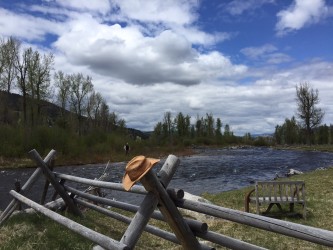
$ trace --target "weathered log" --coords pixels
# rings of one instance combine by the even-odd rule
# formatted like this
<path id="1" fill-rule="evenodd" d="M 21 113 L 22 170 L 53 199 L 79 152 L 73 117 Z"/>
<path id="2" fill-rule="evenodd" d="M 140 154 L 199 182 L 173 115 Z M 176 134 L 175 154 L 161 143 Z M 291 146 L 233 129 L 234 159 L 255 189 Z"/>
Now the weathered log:
<path id="1" fill-rule="evenodd" d="M 83 198 L 97 203 L 117 208 L 136 213 L 140 207 L 135 205 L 127 203 L 109 199 L 103 197 L 99 197 L 89 194 L 83 192 L 73 188 L 66 185 L 64 186 L 67 191 L 71 192 L 76 195 Z M 208 227 L 207 223 L 205 223 L 195 220 L 187 218 L 185 218 L 186 223 L 190 226 L 191 230 L 201 232 L 203 233 L 208 231 Z M 166 221 L 162 214 L 158 211 L 155 210 L 150 217 L 161 221 Z"/>
<path id="2" fill-rule="evenodd" d="M 43 214 L 48 217 L 60 224 L 81 235 L 86 238 L 107 249 L 129 249 L 127 246 L 104 235 L 94 231 L 86 227 L 82 226 L 82 225 L 67 218 L 58 214 L 31 200 L 21 195 L 13 190 L 11 190 L 10 193 L 14 198 L 34 209 L 38 212 Z"/>
<path id="3" fill-rule="evenodd" d="M 74 198 L 76 202 L 81 205 L 99 212 L 110 217 L 125 223 L 129 225 L 132 219 L 128 217 L 101 207 L 90 203 L 85 201 L 78 198 Z M 144 230 L 146 230 L 145 231 L 162 238 L 177 244 L 180 244 L 179 240 L 178 240 L 174 234 L 160 229 L 154 226 L 148 225 L 147 224 Z M 205 249 L 210 250 L 215 249 L 202 244 L 201 245 L 201 249 Z"/>
<path id="4" fill-rule="evenodd" d="M 141 180 L 141 182 L 148 192 L 153 193 L 157 197 L 159 205 L 159 209 L 163 215 L 165 219 L 177 237 L 180 241 L 183 248 L 186 249 L 200 249 L 200 245 L 198 241 L 191 230 L 188 225 L 184 220 L 179 211 L 171 199 L 163 186 L 155 174 L 150 169 L 146 174 Z"/>
<path id="5" fill-rule="evenodd" d="M 83 216 L 80 210 L 78 209 L 73 200 L 65 191 L 63 186 L 59 184 L 54 175 L 48 168 L 46 164 L 40 156 L 36 150 L 31 150 L 28 154 L 35 160 L 38 165 L 42 170 L 45 176 L 53 186 L 54 188 L 63 199 L 66 204 L 71 212 L 74 214 L 82 217 Z"/>
<path id="6" fill-rule="evenodd" d="M 40 204 L 44 205 L 47 193 L 50 183 L 46 178 L 43 191 L 41 198 Z M 54 163 L 55 163 L 54 159 L 52 159 L 49 165 L 49 168 L 52 172 L 54 168 Z"/>
<path id="7" fill-rule="evenodd" d="M 91 186 L 87 189 L 98 188 L 104 188 L 118 191 L 122 191 L 127 192 L 123 187 L 121 183 L 116 183 L 103 181 L 99 179 L 97 180 L 93 180 L 81 177 L 73 176 L 71 175 L 54 172 L 55 176 L 60 179 L 64 181 L 65 180 L 76 182 L 82 184 L 90 185 Z M 167 188 L 167 190 L 168 194 L 173 196 L 174 198 L 181 199 L 184 197 L 184 191 L 180 189 Z M 130 191 L 131 193 L 144 194 L 146 195 L 148 193 L 143 186 L 138 185 L 134 185 L 131 189 Z"/>
<path id="8" fill-rule="evenodd" d="M 184 197 L 185 192 L 181 189 L 167 189 L 167 191 L 168 195 L 174 199 L 183 199 Z"/>
<path id="9" fill-rule="evenodd" d="M 70 175 L 54 172 L 55 176 L 62 179 L 70 181 L 77 182 L 83 184 L 85 184 L 96 187 L 105 188 L 120 191 L 126 191 L 123 187 L 121 183 L 115 183 L 89 179 Z M 131 192 L 134 193 L 143 194 L 147 194 L 147 192 L 144 188 L 144 187 L 138 185 L 134 185 L 131 189 Z"/>
<path id="10" fill-rule="evenodd" d="M 169 184 L 180 163 L 180 161 L 177 157 L 173 155 L 169 155 L 163 166 L 157 174 L 159 180 L 166 189 Z"/>
<path id="11" fill-rule="evenodd" d="M 51 200 L 54 201 L 58 195 L 58 193 L 55 189 L 54 192 L 52 196 Z M 65 184 L 66 180 L 62 179 L 59 181 L 59 184 L 63 186 Z"/>
<path id="12" fill-rule="evenodd" d="M 226 247 L 230 249 L 235 249 L 244 250 L 242 249 L 251 250 L 262 250 L 267 249 L 252 244 L 235 239 L 227 236 L 223 235 L 210 231 L 209 231 L 205 233 L 195 232 L 195 235 L 201 238 L 206 240 L 220 245 Z"/>
<path id="13" fill-rule="evenodd" d="M 331 247 L 333 247 L 333 232 L 326 230 L 303 225 L 271 218 L 239 211 L 217 206 L 215 205 L 202 203 L 183 199 L 184 200 L 174 200 L 177 206 L 183 208 L 220 218 L 266 230 L 289 236 L 300 239 L 319 244 Z"/>
<path id="14" fill-rule="evenodd" d="M 24 194 L 30 190 L 30 189 L 37 180 L 42 173 L 42 169 L 39 168 L 38 167 L 26 182 L 21 189 L 20 193 L 23 194 Z M 10 216 L 17 207 L 18 203 L 19 204 L 16 199 L 13 199 L 9 204 L 2 214 L 0 216 L 0 227 L 4 221 Z M 56 153 L 56 151 L 52 149 L 44 159 L 44 162 L 47 164 L 55 157 Z"/>
<path id="15" fill-rule="evenodd" d="M 143 201 L 129 226 L 125 232 L 121 240 L 124 244 L 128 245 L 130 248 L 134 248 L 135 245 L 142 233 L 145 226 L 148 222 L 150 217 L 153 213 L 158 203 L 158 198 L 154 195 L 149 192 Z M 167 159 L 163 165 L 159 173 L 161 178 L 160 177 L 160 181 L 164 184 L 164 187 L 168 187 L 167 186 L 171 180 L 174 173 L 179 164 L 179 159 L 173 155 L 169 155 Z M 176 235 L 184 247 L 184 241 L 178 237 L 182 236 L 178 231 Z M 148 173 L 153 171 L 151 169 Z M 161 186 L 163 185 L 158 181 Z M 196 240 L 193 235 L 194 241 Z M 156 180 L 158 178 L 155 176 Z M 187 228 L 189 226 L 186 224 Z M 142 183 L 142 181 L 145 177 L 140 182 Z"/>

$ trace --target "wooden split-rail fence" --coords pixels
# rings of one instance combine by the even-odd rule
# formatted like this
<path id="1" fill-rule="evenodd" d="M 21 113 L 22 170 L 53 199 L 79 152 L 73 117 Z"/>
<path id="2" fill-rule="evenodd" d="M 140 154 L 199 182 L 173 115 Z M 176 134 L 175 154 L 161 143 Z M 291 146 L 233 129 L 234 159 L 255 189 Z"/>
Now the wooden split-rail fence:
<path id="1" fill-rule="evenodd" d="M 101 188 L 121 191 L 125 191 L 122 184 L 103 181 L 103 179 L 93 180 L 55 172 L 52 169 L 52 163 L 56 152 L 52 150 L 43 160 L 35 149 L 28 153 L 32 159 L 36 162 L 38 167 L 25 184 L 18 190 L 11 190 L 10 193 L 14 198 L 0 216 L 0 226 L 14 212 L 21 203 L 26 205 L 90 240 L 96 244 L 92 249 L 134 249 L 143 231 L 145 231 L 180 245 L 185 249 L 215 249 L 207 244 L 209 242 L 232 249 L 264 249 L 264 248 L 208 230 L 207 223 L 183 217 L 177 208 L 182 208 L 218 218 L 224 219 L 250 226 L 330 247 L 333 247 L 333 232 L 326 230 L 284 221 L 218 206 L 211 204 L 185 199 L 183 190 L 167 188 L 179 164 L 179 159 L 173 155 L 169 155 L 158 174 L 151 170 L 141 179 L 142 186 L 134 185 L 129 192 L 140 194 L 145 196 L 140 206 L 118 201 L 76 189 L 66 183 L 75 182 L 90 186 L 86 191 Z M 83 216 L 78 205 L 95 210 L 106 216 L 116 219 L 129 225 L 119 241 L 97 232 L 51 210 L 62 205 L 66 206 L 68 211 L 78 216 Z M 42 174 L 46 177 L 45 189 L 50 183 L 61 197 L 44 205 L 46 192 L 44 192 L 40 204 L 27 198 L 25 195 Z M 150 218 L 167 221 L 174 233 L 168 232 L 148 224 Z M 135 213 L 134 217 L 130 218 L 104 207 L 109 206 Z M 206 240 L 204 244 L 200 239 Z M 55 195 L 51 198 L 55 199 Z"/>

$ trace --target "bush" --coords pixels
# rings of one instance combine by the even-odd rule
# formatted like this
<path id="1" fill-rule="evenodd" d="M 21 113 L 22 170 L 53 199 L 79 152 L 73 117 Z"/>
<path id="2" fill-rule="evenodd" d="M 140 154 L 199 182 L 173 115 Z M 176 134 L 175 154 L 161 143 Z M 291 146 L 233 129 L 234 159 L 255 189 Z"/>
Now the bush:
<path id="1" fill-rule="evenodd" d="M 265 140 L 266 139 L 262 137 L 258 137 L 253 143 L 254 146 L 259 146 L 257 147 L 264 146 L 269 146 L 269 143 Z"/>
<path id="2" fill-rule="evenodd" d="M 23 137 L 23 129 L 21 128 L 17 128 L 11 127 L 7 125 L 3 125 L 1 126 L 0 127 L 0 154 L 1 156 L 10 158 L 13 157 L 21 157 L 26 153 L 24 149 Z"/>

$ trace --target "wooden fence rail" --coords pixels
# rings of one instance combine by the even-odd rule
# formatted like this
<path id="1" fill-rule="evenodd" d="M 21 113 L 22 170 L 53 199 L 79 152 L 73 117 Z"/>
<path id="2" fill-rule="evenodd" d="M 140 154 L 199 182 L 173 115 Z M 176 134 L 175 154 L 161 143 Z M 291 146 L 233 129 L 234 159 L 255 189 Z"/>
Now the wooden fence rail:
<path id="1" fill-rule="evenodd" d="M 232 249 L 264 249 L 261 247 L 208 230 L 207 223 L 183 217 L 177 207 L 223 219 L 304 240 L 326 246 L 333 247 L 333 232 L 325 230 L 257 215 L 200 202 L 184 199 L 184 190 L 167 188 L 179 164 L 179 159 L 172 155 L 167 158 L 160 171 L 156 174 L 151 170 L 146 173 L 141 180 L 142 186 L 134 185 L 129 192 L 144 195 L 144 199 L 139 206 L 111 199 L 90 194 L 72 187 L 69 183 L 74 182 L 87 185 L 91 188 L 101 188 L 126 192 L 122 184 L 84 178 L 52 171 L 50 168 L 50 164 L 55 155 L 54 149 L 42 160 L 37 151 L 33 150 L 28 153 L 36 162 L 38 167 L 19 192 L 13 190 L 9 192 L 14 198 L 5 210 L 0 216 L 0 226 L 13 212 L 19 203 L 23 203 L 50 218 L 97 244 L 93 249 L 133 249 L 144 230 L 145 231 L 179 245 L 186 249 L 212 249 L 214 248 L 198 241 L 199 238 Z M 120 242 L 96 232 L 50 210 L 53 204 L 64 205 L 74 214 L 79 216 L 83 215 L 78 205 L 94 210 L 104 215 L 129 224 Z M 28 199 L 24 195 L 32 186 L 42 173 L 45 177 L 47 185 L 50 182 L 61 198 L 54 202 L 48 203 L 44 206 Z M 167 222 L 174 233 L 169 232 L 148 224 L 150 218 Z M 109 206 L 131 212 L 135 214 L 133 218 L 127 217 L 102 206 Z M 40 203 L 44 204 L 47 189 L 46 184 Z"/>
<path id="2" fill-rule="evenodd" d="M 280 220 L 258 215 L 230 209 L 210 204 L 202 203 L 189 200 L 184 199 L 180 200 L 175 200 L 176 206 L 183 208 L 202 213 L 216 217 L 221 218 L 232 221 L 251 226 L 265 230 L 274 232 L 296 238 L 308 241 L 322 245 L 326 246 L 333 247 L 333 232 L 326 230 L 312 227 L 290 222 Z"/>
<path id="3" fill-rule="evenodd" d="M 41 168 L 37 168 L 30 177 L 27 181 L 23 186 L 20 191 L 21 194 L 25 194 L 24 193 L 29 191 L 30 189 L 42 174 L 42 170 Z M 14 212 L 17 207 L 19 203 L 18 200 L 14 199 L 13 199 L 2 214 L 0 216 L 0 225 Z M 45 157 L 44 162 L 47 164 L 49 164 L 56 154 L 56 152 L 55 150 L 51 150 L 47 156 Z"/>
<path id="4" fill-rule="evenodd" d="M 94 242 L 107 249 L 129 249 L 127 246 L 108 237 L 104 235 L 94 231 L 86 227 L 85 227 L 78 223 L 58 214 L 58 213 L 54 212 L 35 202 L 34 202 L 11 189 L 10 193 L 13 197 L 37 211 L 54 220 L 58 223 L 81 235 L 86 238 Z"/>

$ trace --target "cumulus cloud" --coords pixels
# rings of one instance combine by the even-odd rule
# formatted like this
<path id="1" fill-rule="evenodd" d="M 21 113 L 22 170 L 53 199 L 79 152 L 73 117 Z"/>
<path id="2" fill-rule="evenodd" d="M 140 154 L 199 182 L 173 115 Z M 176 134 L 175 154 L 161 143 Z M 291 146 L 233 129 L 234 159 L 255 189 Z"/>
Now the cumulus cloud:
<path id="1" fill-rule="evenodd" d="M 226 57 L 220 53 L 215 51 L 210 53 L 202 54 L 195 50 L 185 36 L 170 30 L 166 30 L 154 37 L 146 36 L 140 32 L 140 28 L 134 25 L 127 26 L 123 27 L 118 24 L 110 25 L 100 23 L 90 15 L 86 14 L 81 14 L 71 21 L 67 23 L 68 27 L 68 31 L 60 36 L 54 45 L 58 50 L 63 52 L 72 63 L 89 67 L 93 71 L 98 72 L 104 75 L 118 78 L 130 83 L 146 85 L 160 83 L 171 82 L 183 85 L 191 85 L 200 83 L 203 80 L 213 77 L 218 77 L 233 76 L 246 71 L 246 66 L 240 65 L 235 65 Z"/>
<path id="2" fill-rule="evenodd" d="M 276 26 L 277 35 L 283 35 L 294 30 L 298 30 L 308 25 L 311 25 L 319 22 L 327 16 L 329 12 L 329 8 L 326 5 L 324 0 L 295 0 L 292 5 L 288 7 L 288 9 L 280 11 L 277 15 L 278 19 Z"/>
<path id="3" fill-rule="evenodd" d="M 30 40 L 46 39 L 47 34 L 51 34 L 57 37 L 52 45 L 57 50 L 57 54 L 64 56 L 74 67 L 85 67 L 96 73 L 133 84 L 146 85 L 169 82 L 186 86 L 198 84 L 203 81 L 216 77 L 232 77 L 246 71 L 247 67 L 243 65 L 234 65 L 229 58 L 216 51 L 201 53 L 201 47 L 209 47 L 230 38 L 229 34 L 221 32 L 211 34 L 203 31 L 194 25 L 197 18 L 198 1 L 191 0 L 149 1 L 97 1 L 90 5 L 87 1 L 70 1 L 57 0 L 53 1 L 46 1 L 44 5 L 21 6 L 27 8 L 27 12 L 40 13 L 39 17 L 27 14 L 23 15 L 1 9 L 4 27 L 2 33 L 8 29 L 8 34 Z M 13 34 L 13 30 L 17 30 L 17 34 Z M 8 18 L 14 21 L 8 22 Z"/>
<path id="4" fill-rule="evenodd" d="M 101 93 L 107 102 L 112 112 L 116 112 L 120 118 L 124 118 L 128 127 L 144 130 L 152 130 L 157 123 L 163 120 L 163 114 L 169 110 L 174 116 L 179 112 L 190 115 L 194 123 L 197 115 L 204 116 L 211 112 L 215 118 L 221 118 L 224 125 L 228 123 L 238 136 L 247 133 L 271 133 L 275 125 L 283 123 L 285 118 L 294 115 L 295 85 L 306 80 L 319 89 L 321 101 L 327 106 L 331 103 L 330 89 L 333 67 L 332 62 L 320 60 L 297 61 L 280 49 L 278 41 L 270 43 L 263 40 L 257 42 L 263 45 L 244 47 L 241 51 L 249 65 L 239 61 L 244 58 L 234 54 L 226 54 L 225 48 L 232 44 L 239 52 L 239 45 L 249 41 L 239 41 L 217 23 L 215 17 L 210 17 L 204 20 L 214 22 L 214 30 L 203 30 L 204 25 L 200 19 L 198 9 L 204 1 L 190 0 L 153 0 L 149 1 L 119 0 L 82 1 L 48 0 L 39 5 L 29 5 L 22 1 L 20 7 L 26 11 L 15 11 L 9 7 L 6 9 L 0 8 L 0 35 L 16 36 L 40 45 L 42 40 L 55 55 L 55 70 L 62 70 L 66 73 L 82 73 L 92 76 L 95 90 Z M 279 31 L 285 33 L 321 20 L 316 17 L 324 13 L 325 5 L 323 1 L 313 0 L 297 1 L 286 10 L 279 12 Z M 280 5 L 279 1 L 267 0 L 256 0 L 243 1 L 235 0 L 223 5 L 231 16 L 252 13 L 265 5 L 272 4 Z M 303 13 L 299 26 L 291 25 L 300 16 L 299 12 Z M 333 116 L 328 111 L 325 116 L 328 122 L 333 120 Z M 53 37 L 50 44 L 46 41 L 50 33 Z M 280 67 L 282 62 L 290 62 L 287 67 Z M 223 42 L 234 39 L 224 46 Z M 296 18 L 287 18 L 288 13 Z"/>

